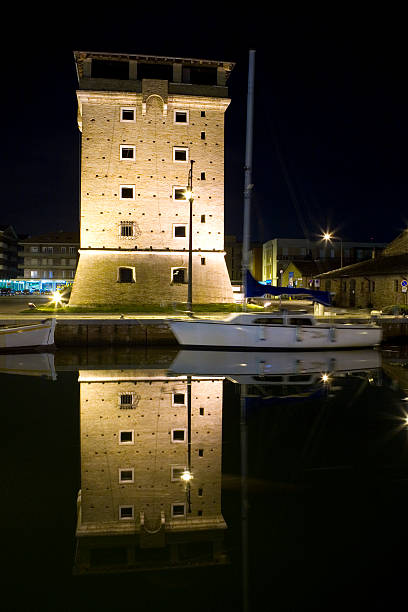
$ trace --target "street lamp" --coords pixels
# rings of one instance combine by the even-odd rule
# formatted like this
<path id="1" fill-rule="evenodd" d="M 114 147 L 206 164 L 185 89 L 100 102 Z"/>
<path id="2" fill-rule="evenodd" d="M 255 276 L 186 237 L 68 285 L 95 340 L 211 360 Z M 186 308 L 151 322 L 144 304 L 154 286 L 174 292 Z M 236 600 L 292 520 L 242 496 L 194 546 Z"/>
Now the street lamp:
<path id="1" fill-rule="evenodd" d="M 185 192 L 185 198 L 189 200 L 189 248 L 188 271 L 188 285 L 187 306 L 187 310 L 190 315 L 192 312 L 192 233 L 192 216 L 193 195 L 192 191 L 193 169 L 194 160 L 190 160 L 190 168 L 188 178 L 188 185 Z"/>
<path id="2" fill-rule="evenodd" d="M 342 269 L 343 265 L 343 241 L 341 237 L 337 237 L 328 232 L 323 233 L 323 238 L 326 242 L 330 242 L 333 240 L 339 240 L 340 242 L 340 266 Z"/>

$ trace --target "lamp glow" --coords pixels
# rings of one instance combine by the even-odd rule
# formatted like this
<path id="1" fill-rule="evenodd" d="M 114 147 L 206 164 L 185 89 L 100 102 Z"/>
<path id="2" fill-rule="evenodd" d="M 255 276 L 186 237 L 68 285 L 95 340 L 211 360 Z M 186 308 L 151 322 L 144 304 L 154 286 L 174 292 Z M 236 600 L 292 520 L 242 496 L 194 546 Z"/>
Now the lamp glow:
<path id="1" fill-rule="evenodd" d="M 192 198 L 193 195 L 192 192 L 189 188 L 187 188 L 184 193 L 186 201 L 187 200 L 193 199 Z"/>
<path id="2" fill-rule="evenodd" d="M 327 374 L 323 374 L 321 377 L 323 383 L 327 383 L 329 380 L 329 375 Z"/>
<path id="3" fill-rule="evenodd" d="M 181 475 L 180 477 L 184 482 L 188 482 L 193 479 L 193 476 L 189 470 L 185 470 Z"/>
<path id="4" fill-rule="evenodd" d="M 62 304 L 62 296 L 59 291 L 55 291 L 52 295 L 51 302 L 55 304 L 57 306 L 61 304 Z"/>

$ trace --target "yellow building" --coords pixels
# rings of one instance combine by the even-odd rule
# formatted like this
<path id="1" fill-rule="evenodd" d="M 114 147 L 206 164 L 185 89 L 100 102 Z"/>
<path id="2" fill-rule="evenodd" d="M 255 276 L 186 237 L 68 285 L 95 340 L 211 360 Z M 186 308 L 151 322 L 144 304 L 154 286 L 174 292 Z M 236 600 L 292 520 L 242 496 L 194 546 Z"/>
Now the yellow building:
<path id="1" fill-rule="evenodd" d="M 223 378 L 168 377 L 165 370 L 152 369 L 80 370 L 81 490 L 78 497 L 77 545 L 75 571 L 81 573 L 118 570 L 138 570 L 225 562 L 223 535 L 226 525 L 221 512 L 221 469 Z"/>
<path id="2" fill-rule="evenodd" d="M 229 62 L 135 55 L 75 52 L 78 80 L 78 124 L 82 134 L 81 159 L 81 242 L 79 262 L 69 305 L 122 304 L 137 303 L 154 304 L 186 301 L 189 233 L 191 228 L 193 244 L 193 301 L 197 303 L 232 302 L 232 291 L 224 256 L 224 115 L 230 102 L 226 82 L 233 65 Z M 189 203 L 184 195 L 191 163 L 193 160 L 193 224 L 189 229 Z"/>

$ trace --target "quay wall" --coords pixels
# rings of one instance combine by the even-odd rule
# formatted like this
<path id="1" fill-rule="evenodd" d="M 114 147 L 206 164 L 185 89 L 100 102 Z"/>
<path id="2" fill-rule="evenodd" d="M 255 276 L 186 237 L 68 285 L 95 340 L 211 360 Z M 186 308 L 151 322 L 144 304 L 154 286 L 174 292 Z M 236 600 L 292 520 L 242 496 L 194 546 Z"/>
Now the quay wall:
<path id="1" fill-rule="evenodd" d="M 104 319 L 59 319 L 55 331 L 55 342 L 57 347 L 75 347 L 88 346 L 92 347 L 127 346 L 152 347 L 171 346 L 177 347 L 178 343 L 170 329 L 166 319 Z M 379 325 L 383 328 L 383 342 L 396 341 L 408 342 L 408 318 L 398 317 L 377 320 Z M 28 320 L 28 318 L 23 320 L 0 320 L 0 326 L 27 324 L 39 321 L 38 319 Z M 341 323 L 341 319 L 337 319 L 335 323 Z"/>

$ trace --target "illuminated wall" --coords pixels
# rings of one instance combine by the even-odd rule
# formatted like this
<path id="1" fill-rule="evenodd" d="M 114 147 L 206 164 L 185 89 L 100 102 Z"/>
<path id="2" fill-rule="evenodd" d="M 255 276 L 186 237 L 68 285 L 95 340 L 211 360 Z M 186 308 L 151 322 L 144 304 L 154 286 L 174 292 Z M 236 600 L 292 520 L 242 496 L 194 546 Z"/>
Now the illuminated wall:
<path id="1" fill-rule="evenodd" d="M 121 549 L 120 566 L 137 569 L 151 562 L 150 550 L 158 550 L 153 563 L 160 566 L 190 563 L 200 549 L 206 562 L 222 562 L 222 532 L 226 527 L 221 510 L 222 379 L 192 379 L 190 410 L 188 399 L 188 378 L 167 378 L 164 371 L 144 370 L 94 371 L 80 371 L 81 453 L 81 489 L 78 499 L 77 551 L 76 568 L 78 572 L 95 570 L 108 549 L 106 565 L 114 564 L 113 558 Z M 188 471 L 194 476 L 190 483 L 182 482 L 181 473 Z"/>

